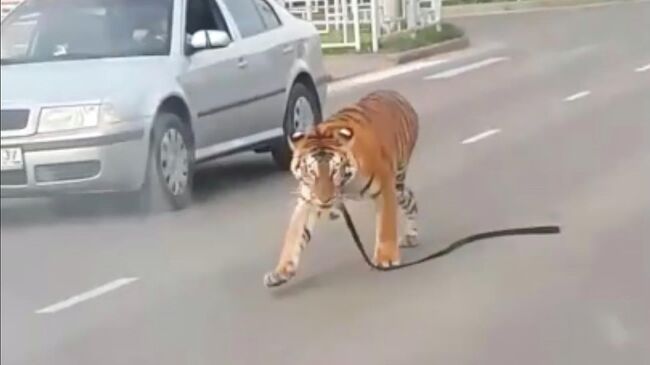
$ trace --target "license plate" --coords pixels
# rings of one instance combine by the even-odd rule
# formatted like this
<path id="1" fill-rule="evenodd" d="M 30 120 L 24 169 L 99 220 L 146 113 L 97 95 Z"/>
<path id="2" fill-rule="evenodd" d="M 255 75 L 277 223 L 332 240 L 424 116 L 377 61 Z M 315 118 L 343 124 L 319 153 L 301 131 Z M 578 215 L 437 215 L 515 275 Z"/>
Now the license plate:
<path id="1" fill-rule="evenodd" d="M 18 170 L 22 170 L 24 165 L 23 160 L 23 156 L 21 148 L 2 148 L 0 151 L 0 156 L 1 160 L 0 169 L 1 171 Z"/>

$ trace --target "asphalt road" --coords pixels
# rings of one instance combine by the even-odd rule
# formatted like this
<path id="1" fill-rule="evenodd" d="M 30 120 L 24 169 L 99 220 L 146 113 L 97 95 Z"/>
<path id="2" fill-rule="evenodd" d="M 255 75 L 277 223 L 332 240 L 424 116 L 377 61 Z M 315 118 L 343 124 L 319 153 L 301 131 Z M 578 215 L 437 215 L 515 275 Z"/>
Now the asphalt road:
<path id="1" fill-rule="evenodd" d="M 178 214 L 142 218 L 103 206 L 75 207 L 56 212 L 48 201 L 2 201 L 1 258 L 1 340 L 3 365 L 124 364 L 436 364 L 457 365 L 500 364 L 555 365 L 598 364 L 642 365 L 650 362 L 650 85 L 650 3 L 462 19 L 475 44 L 470 49 L 437 58 L 419 68 L 355 80 L 334 86 L 328 107 L 329 112 L 377 87 L 399 89 L 413 102 L 421 116 L 421 137 L 408 179 L 420 201 L 422 246 L 405 253 L 405 259 L 419 257 L 459 237 L 490 229 L 541 224 L 561 224 L 563 233 L 555 236 L 503 238 L 477 243 L 438 261 L 395 273 L 372 272 L 363 265 L 341 221 L 319 224 L 298 276 L 286 286 L 272 291 L 262 287 L 262 275 L 275 265 L 282 235 L 292 207 L 292 177 L 276 171 L 268 155 L 246 155 L 219 161 L 198 176 L 195 207 Z M 372 205 L 362 204 L 351 207 L 366 242 L 371 243 L 374 231 Z M 35 312 L 81 293 L 95 298 L 47 313 Z M 95 288 L 115 290 L 88 292 Z"/>

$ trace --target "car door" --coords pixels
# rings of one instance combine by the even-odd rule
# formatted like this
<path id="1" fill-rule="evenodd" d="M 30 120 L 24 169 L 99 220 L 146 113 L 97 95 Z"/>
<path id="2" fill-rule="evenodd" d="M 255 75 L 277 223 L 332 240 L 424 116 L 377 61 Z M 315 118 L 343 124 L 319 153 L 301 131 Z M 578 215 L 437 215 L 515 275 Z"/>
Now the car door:
<path id="1" fill-rule="evenodd" d="M 290 30 L 281 21 L 269 0 L 253 0 L 266 28 L 266 32 L 260 35 L 259 42 L 270 46 L 268 51 L 273 61 L 272 70 L 269 81 L 275 86 L 275 90 L 282 91 L 282 93 L 277 93 L 267 100 L 267 104 L 263 107 L 268 108 L 268 115 L 273 116 L 262 121 L 264 128 L 271 129 L 282 125 L 282 121 L 284 117 L 288 91 L 286 88 L 290 81 L 289 78 L 297 56 L 297 51 L 296 47 L 297 43 L 295 35 L 290 34 Z"/>
<path id="2" fill-rule="evenodd" d="M 281 44 L 280 24 L 276 15 L 276 23 L 267 24 L 254 0 L 221 0 L 225 4 L 229 14 L 238 28 L 242 39 L 237 41 L 240 48 L 249 73 L 255 81 L 251 91 L 251 98 L 241 105 L 238 114 L 243 116 L 247 119 L 242 122 L 253 137 L 261 140 L 282 136 L 282 121 L 285 107 L 284 103 L 288 70 L 282 64 L 280 57 L 282 53 Z"/>
<path id="3" fill-rule="evenodd" d="M 246 127 L 245 117 L 237 113 L 238 105 L 251 97 L 251 89 L 254 80 L 243 57 L 242 45 L 237 40 L 239 35 L 225 19 L 222 9 L 216 0 L 186 0 L 186 9 L 185 42 L 189 45 L 192 33 L 201 30 L 225 30 L 233 40 L 227 47 L 201 50 L 187 56 L 187 67 L 180 80 L 190 104 L 195 112 L 193 126 L 195 134 L 196 152 L 197 159 L 202 159 L 218 155 L 232 149 L 227 142 L 245 137 L 249 132 Z"/>

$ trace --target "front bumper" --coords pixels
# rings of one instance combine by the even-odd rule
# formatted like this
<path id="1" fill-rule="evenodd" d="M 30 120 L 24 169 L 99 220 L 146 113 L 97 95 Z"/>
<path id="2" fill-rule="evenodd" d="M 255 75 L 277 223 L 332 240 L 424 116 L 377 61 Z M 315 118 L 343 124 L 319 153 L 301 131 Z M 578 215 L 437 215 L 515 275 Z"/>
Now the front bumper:
<path id="1" fill-rule="evenodd" d="M 148 135 L 145 131 L 145 123 L 122 123 L 114 128 L 72 132 L 9 138 L 2 138 L 1 142 L 2 148 L 17 147 L 23 151 L 23 170 L 1 171 L 0 191 L 2 197 L 28 197 L 67 194 L 113 192 L 137 190 L 143 184 L 148 156 Z"/>

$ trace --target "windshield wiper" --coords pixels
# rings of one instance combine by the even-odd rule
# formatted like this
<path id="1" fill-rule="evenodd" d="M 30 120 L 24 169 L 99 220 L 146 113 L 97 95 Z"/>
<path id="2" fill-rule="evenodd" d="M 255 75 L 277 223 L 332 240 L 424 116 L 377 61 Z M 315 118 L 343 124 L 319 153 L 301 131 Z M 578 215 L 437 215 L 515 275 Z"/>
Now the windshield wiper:
<path id="1" fill-rule="evenodd" d="M 28 61 L 21 59 L 0 59 L 0 65 L 11 65 L 23 63 L 29 62 Z"/>
<path id="2" fill-rule="evenodd" d="M 69 53 L 65 54 L 54 56 L 43 61 L 48 61 L 69 60 L 79 60 L 99 58 L 105 58 L 110 56 L 106 54 L 79 53 Z"/>
<path id="3" fill-rule="evenodd" d="M 29 64 L 30 63 L 42 63 L 62 61 L 89 60 L 88 59 L 114 58 L 121 57 L 148 56 L 158 56 L 161 54 L 157 52 L 143 52 L 139 50 L 134 51 L 123 52 L 112 54 L 77 53 L 69 53 L 56 56 L 33 58 L 9 58 L 1 59 L 1 65 Z"/>
<path id="4" fill-rule="evenodd" d="M 96 54 L 76 53 L 71 53 L 67 54 L 57 56 L 34 58 L 6 58 L 0 60 L 2 66 L 3 65 L 28 64 L 29 63 L 41 63 L 63 61 L 80 60 L 101 58 L 105 58 L 110 56 L 104 54 L 100 55 Z"/>

